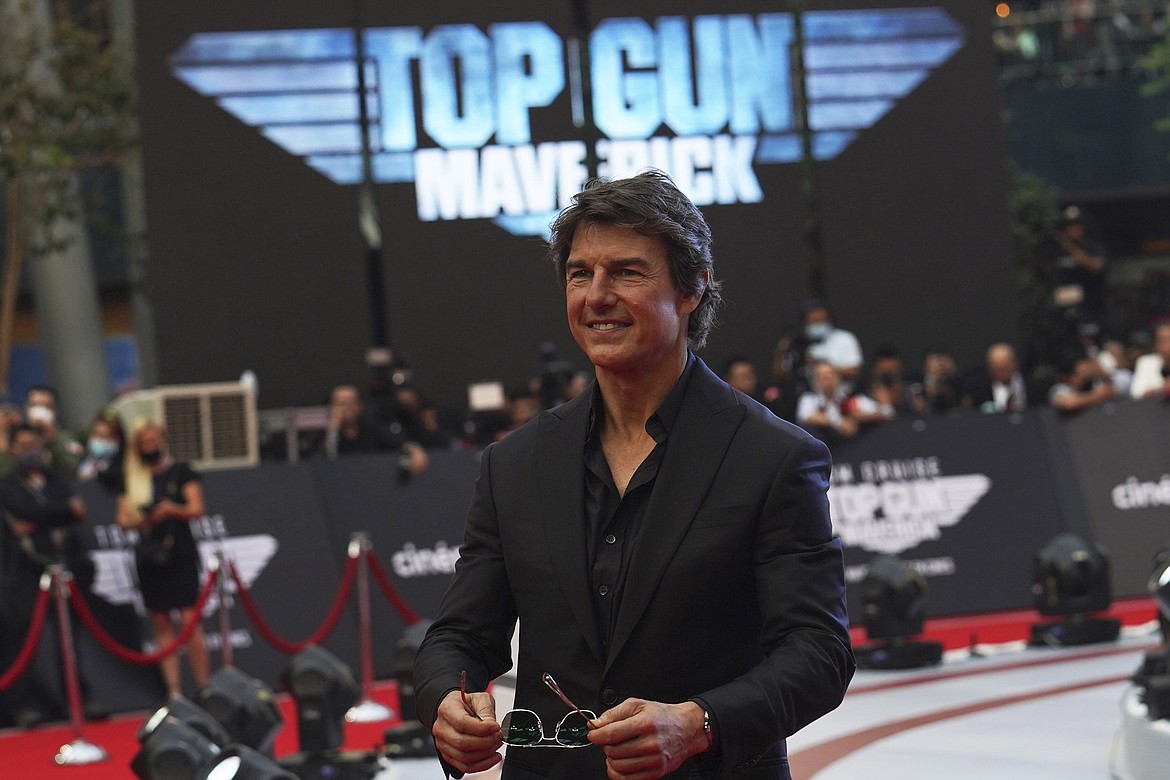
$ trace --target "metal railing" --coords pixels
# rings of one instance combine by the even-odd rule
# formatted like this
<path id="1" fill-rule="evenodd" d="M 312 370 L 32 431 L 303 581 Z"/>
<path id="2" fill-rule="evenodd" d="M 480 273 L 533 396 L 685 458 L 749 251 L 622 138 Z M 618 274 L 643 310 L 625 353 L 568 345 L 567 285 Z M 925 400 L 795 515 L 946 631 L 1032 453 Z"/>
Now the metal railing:
<path id="1" fill-rule="evenodd" d="M 1006 0 L 1011 12 L 994 18 L 993 39 L 999 60 L 1001 81 L 1006 85 L 1021 83 L 1061 86 L 1095 83 L 1102 80 L 1124 78 L 1144 79 L 1150 75 L 1141 62 L 1154 45 L 1164 42 L 1170 34 L 1170 2 L 1166 0 Z"/>

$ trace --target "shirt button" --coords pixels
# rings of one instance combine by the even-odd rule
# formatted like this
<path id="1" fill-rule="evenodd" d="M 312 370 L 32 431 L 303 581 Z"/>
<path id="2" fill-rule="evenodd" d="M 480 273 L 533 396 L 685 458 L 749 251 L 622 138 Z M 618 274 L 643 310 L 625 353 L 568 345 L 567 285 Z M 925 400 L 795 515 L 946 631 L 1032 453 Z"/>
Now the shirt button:
<path id="1" fill-rule="evenodd" d="M 610 534 L 605 537 L 605 542 L 608 544 L 614 544 L 616 541 L 616 537 L 612 534 Z"/>
<path id="2" fill-rule="evenodd" d="M 598 590 L 599 594 L 602 596 L 606 596 L 609 591 L 608 585 L 601 585 Z"/>

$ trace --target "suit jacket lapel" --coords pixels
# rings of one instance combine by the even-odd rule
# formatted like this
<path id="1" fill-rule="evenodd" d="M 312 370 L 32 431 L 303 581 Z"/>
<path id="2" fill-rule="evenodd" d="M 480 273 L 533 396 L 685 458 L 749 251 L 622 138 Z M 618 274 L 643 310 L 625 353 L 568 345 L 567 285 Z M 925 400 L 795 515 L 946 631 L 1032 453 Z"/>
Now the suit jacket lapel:
<path id="1" fill-rule="evenodd" d="M 665 456 L 661 463 L 627 576 L 609 658 L 615 658 L 636 626 L 703 501 L 745 413 L 729 387 L 715 376 L 697 357 L 682 406 L 668 440 Z"/>
<path id="2" fill-rule="evenodd" d="M 589 646 L 600 661 L 604 659 L 590 597 L 584 513 L 584 476 L 583 453 L 589 422 L 591 392 L 585 392 L 569 403 L 543 414 L 539 421 L 537 445 L 537 476 L 544 533 L 560 589 L 566 600 L 566 610 L 572 614 Z"/>

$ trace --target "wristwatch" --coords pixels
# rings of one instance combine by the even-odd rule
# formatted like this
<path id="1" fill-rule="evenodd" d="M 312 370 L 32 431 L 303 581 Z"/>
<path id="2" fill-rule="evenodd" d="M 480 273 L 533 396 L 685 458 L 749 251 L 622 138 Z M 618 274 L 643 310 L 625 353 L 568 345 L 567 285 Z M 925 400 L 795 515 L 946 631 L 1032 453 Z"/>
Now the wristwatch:
<path id="1" fill-rule="evenodd" d="M 703 712 L 703 729 L 707 742 L 708 749 L 710 749 L 713 743 L 713 734 L 708 711 L 704 707 Z"/>

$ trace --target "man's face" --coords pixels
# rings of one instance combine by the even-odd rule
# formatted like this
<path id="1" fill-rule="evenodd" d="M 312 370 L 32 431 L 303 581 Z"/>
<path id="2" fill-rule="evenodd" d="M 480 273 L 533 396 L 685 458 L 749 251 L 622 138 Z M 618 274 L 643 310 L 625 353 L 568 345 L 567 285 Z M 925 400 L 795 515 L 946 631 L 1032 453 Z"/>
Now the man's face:
<path id="1" fill-rule="evenodd" d="M 736 389 L 750 396 L 756 393 L 758 386 L 757 376 L 751 363 L 745 362 L 738 362 L 731 365 L 726 378 L 727 383 Z"/>
<path id="2" fill-rule="evenodd" d="M 1006 350 L 995 350 L 988 355 L 988 368 L 990 376 L 996 381 L 1006 383 L 1012 379 L 1016 371 L 1017 366 L 1014 354 Z"/>
<path id="3" fill-rule="evenodd" d="M 836 392 L 840 384 L 840 376 L 836 368 L 830 364 L 826 363 L 817 363 L 814 374 L 814 382 L 818 391 L 822 394 L 828 397 L 832 397 Z"/>
<path id="4" fill-rule="evenodd" d="M 14 435 L 10 446 L 10 450 L 13 456 L 20 462 L 22 455 L 39 455 L 43 452 L 44 442 L 42 438 L 37 433 L 27 430 L 21 430 Z"/>
<path id="5" fill-rule="evenodd" d="M 569 327 L 574 339 L 595 366 L 602 370 L 627 375 L 649 373 L 685 352 L 688 318 L 697 306 L 700 296 L 683 296 L 672 280 L 666 247 L 660 238 L 643 235 L 631 229 L 613 226 L 585 224 L 578 227 L 572 241 L 566 267 L 566 296 Z"/>
<path id="6" fill-rule="evenodd" d="M 360 416 L 362 408 L 359 396 L 355 388 L 349 387 L 339 387 L 334 390 L 331 397 L 331 411 L 338 421 L 344 423 L 351 423 L 356 421 Z"/>
<path id="7" fill-rule="evenodd" d="M 56 412 L 56 401 L 52 393 L 47 392 L 43 390 L 31 390 L 26 397 L 26 408 L 36 406 L 45 407 Z"/>

